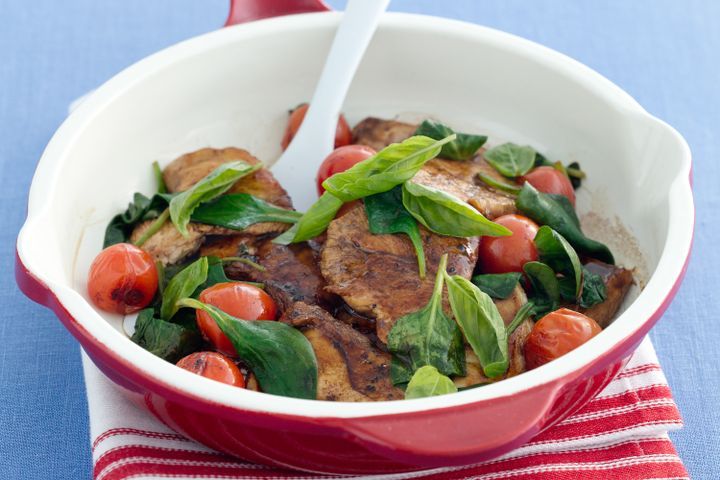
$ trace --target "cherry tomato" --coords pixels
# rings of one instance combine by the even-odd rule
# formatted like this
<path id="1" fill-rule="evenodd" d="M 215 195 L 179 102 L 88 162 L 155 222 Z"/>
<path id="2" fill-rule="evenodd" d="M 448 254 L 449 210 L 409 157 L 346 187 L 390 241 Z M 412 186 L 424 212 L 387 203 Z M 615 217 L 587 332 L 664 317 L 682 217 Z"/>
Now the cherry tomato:
<path id="1" fill-rule="evenodd" d="M 193 353 L 183 358 L 177 362 L 177 366 L 184 369 L 207 378 L 241 388 L 245 388 L 245 380 L 240 370 L 232 360 L 224 355 L 214 352 L 207 351 Z"/>
<path id="2" fill-rule="evenodd" d="M 214 285 L 202 291 L 199 297 L 200 301 L 214 306 L 232 316 L 246 320 L 274 320 L 277 312 L 276 304 L 266 292 L 255 286 L 239 282 L 227 282 Z M 198 327 L 205 338 L 219 351 L 231 357 L 237 357 L 237 353 L 231 342 L 208 313 L 196 309 L 196 316 Z"/>
<path id="3" fill-rule="evenodd" d="M 522 272 L 525 263 L 537 260 L 538 255 L 534 240 L 539 228 L 537 224 L 528 218 L 520 215 L 510 214 L 496 218 L 494 222 L 504 226 L 512 231 L 512 235 L 503 237 L 482 237 L 478 251 L 481 270 L 485 273 L 495 273 Z"/>
<path id="4" fill-rule="evenodd" d="M 580 313 L 565 308 L 561 308 L 544 316 L 534 326 L 526 342 L 524 353 L 528 369 L 532 369 L 549 362 L 565 354 L 578 347 L 596 335 L 602 330 L 595 320 Z"/>
<path id="5" fill-rule="evenodd" d="M 158 287 L 158 272 L 154 261 L 150 254 L 131 244 L 122 243 L 111 246 L 100 252 L 91 265 L 88 277 L 88 294 L 97 307 L 105 311 L 122 314 L 127 314 L 139 311 L 151 303 Z"/>
<path id="6" fill-rule="evenodd" d="M 299 129 L 301 124 L 308 109 L 308 104 L 306 103 L 299 106 L 291 112 L 286 129 L 281 143 L 283 151 L 286 149 Z M 335 148 L 350 144 L 352 140 L 352 134 L 348 124 L 344 116 L 340 115 L 336 129 L 335 140 Z"/>
<path id="7" fill-rule="evenodd" d="M 539 191 L 545 193 L 563 195 L 568 198 L 571 204 L 575 207 L 575 194 L 574 189 L 570 181 L 566 175 L 560 171 L 550 166 L 541 166 L 532 170 L 520 179 L 522 183 L 529 182 Z"/>
<path id="8" fill-rule="evenodd" d="M 318 195 L 322 195 L 325 190 L 321 185 L 325 180 L 337 173 L 343 172 L 358 163 L 378 153 L 370 147 L 362 145 L 346 145 L 336 149 L 328 155 L 319 167 L 316 179 L 317 183 Z"/>

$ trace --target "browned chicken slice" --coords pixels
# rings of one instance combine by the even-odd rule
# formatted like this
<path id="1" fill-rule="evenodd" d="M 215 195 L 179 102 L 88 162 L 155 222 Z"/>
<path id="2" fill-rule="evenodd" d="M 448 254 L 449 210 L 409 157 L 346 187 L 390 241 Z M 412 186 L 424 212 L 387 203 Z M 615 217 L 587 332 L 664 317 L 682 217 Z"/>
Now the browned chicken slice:
<path id="1" fill-rule="evenodd" d="M 570 307 L 583 313 L 596 321 L 602 328 L 606 328 L 611 322 L 617 313 L 626 295 L 633 283 L 633 276 L 631 270 L 594 260 L 584 265 L 590 272 L 600 275 L 605 283 L 607 291 L 607 297 L 605 301 L 587 309 L 576 307 Z"/>
<path id="2" fill-rule="evenodd" d="M 281 321 L 300 329 L 312 345 L 318 364 L 318 386 L 317 399 L 322 400 L 347 401 L 370 401 L 403 399 L 405 394 L 401 390 L 393 386 L 390 375 L 391 358 L 389 354 L 376 348 L 367 337 L 346 324 L 335 319 L 327 312 L 318 306 L 297 302 L 282 316 Z"/>
<path id="3" fill-rule="evenodd" d="M 319 254 L 312 244 L 302 243 L 286 246 L 272 243 L 272 237 L 260 238 L 248 235 L 234 235 L 236 236 L 211 238 L 201 249 L 201 255 L 213 255 L 221 258 L 238 256 L 246 257 L 262 266 L 263 271 L 242 262 L 235 262 L 228 265 L 225 270 L 230 278 L 263 283 L 267 292 L 276 302 L 281 312 L 286 311 L 294 302 L 304 302 L 310 304 L 318 304 L 331 309 L 337 302 L 338 298 L 325 290 L 325 281 L 321 274 L 318 260 Z"/>
<path id="4" fill-rule="evenodd" d="M 504 183 L 513 183 L 503 177 L 482 158 L 482 148 L 472 160 L 458 161 L 437 158 L 430 161 L 412 178 L 414 182 L 440 189 L 467 202 L 490 220 L 499 216 L 516 212 L 515 202 L 512 196 L 488 187 L 478 179 L 477 174 L 482 173 Z M 411 136 L 416 129 L 415 125 L 389 120 L 384 120 L 370 117 L 360 122 L 353 131 L 354 141 L 380 150 L 392 143 L 397 143 Z"/>
<path id="5" fill-rule="evenodd" d="M 186 190 L 210 173 L 221 164 L 241 160 L 253 166 L 261 162 L 246 150 L 231 147 L 221 149 L 205 148 L 181 156 L 174 160 L 164 169 L 163 176 L 167 187 L 170 192 L 180 192 Z M 291 200 L 285 190 L 267 169 L 263 168 L 241 179 L 230 189 L 228 193 L 248 193 L 280 207 L 292 208 Z"/>
<path id="6" fill-rule="evenodd" d="M 235 148 L 215 149 L 206 148 L 180 156 L 168 165 L 163 172 L 164 179 L 170 192 L 177 192 L 187 190 L 223 163 L 238 160 L 242 160 L 250 164 L 258 164 L 259 160 L 244 150 Z M 147 251 L 157 260 L 166 265 L 178 262 L 196 252 L 208 235 L 237 235 L 237 231 L 214 226 L 192 223 L 188 225 L 189 237 L 183 237 L 169 222 L 143 244 L 143 249 Z M 291 202 L 285 191 L 269 171 L 263 168 L 240 180 L 230 189 L 231 193 L 248 193 L 281 207 L 292 208 Z M 242 231 L 245 234 L 253 235 L 280 234 L 290 227 L 287 223 L 265 222 L 251 225 Z M 148 221 L 137 226 L 131 236 L 132 242 L 140 237 L 153 221 Z"/>
<path id="7" fill-rule="evenodd" d="M 427 266 L 427 274 L 425 280 L 418 276 L 417 257 L 409 239 L 404 235 L 375 235 L 369 232 L 368 222 L 363 205 L 356 205 L 340 218 L 336 218 L 329 226 L 320 264 L 323 275 L 328 283 L 327 290 L 341 296 L 350 307 L 361 314 L 375 317 L 378 338 L 386 344 L 389 331 L 397 319 L 426 305 L 431 295 L 435 276 L 440 258 L 444 253 L 448 253 L 448 272 L 469 278 L 476 263 L 478 238 L 458 238 L 438 235 L 421 228 Z"/>
<path id="8" fill-rule="evenodd" d="M 470 347 L 466 345 L 466 376 L 453 378 L 454 383 L 459 387 L 464 387 L 496 381 L 514 376 L 526 371 L 524 352 L 525 343 L 534 325 L 533 321 L 528 318 L 518 326 L 508 339 L 509 368 L 505 375 L 492 380 L 485 377 L 480 361 Z M 528 301 L 523 289 L 518 285 L 512 295 L 506 299 L 494 301 L 501 315 L 506 326 L 511 323 L 520 307 Z"/>

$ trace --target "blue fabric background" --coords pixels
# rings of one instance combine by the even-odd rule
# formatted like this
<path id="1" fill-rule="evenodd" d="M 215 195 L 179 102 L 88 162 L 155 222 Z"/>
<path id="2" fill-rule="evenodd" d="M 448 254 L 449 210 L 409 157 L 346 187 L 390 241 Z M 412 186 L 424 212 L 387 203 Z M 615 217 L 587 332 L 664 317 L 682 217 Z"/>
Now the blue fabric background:
<path id="1" fill-rule="evenodd" d="M 65 116 L 68 103 L 128 65 L 161 48 L 222 25 L 226 12 L 227 0 L 125 0 L 121 1 L 73 0 L 0 1 L 0 219 L 0 303 L 3 307 L 0 323 L 0 479 L 90 479 L 91 466 L 85 394 L 77 344 L 49 312 L 22 297 L 12 276 L 15 238 L 24 218 L 26 195 L 35 165 L 47 141 Z M 693 478 L 720 478 L 720 342 L 717 291 L 720 281 L 720 257 L 715 241 L 720 232 L 719 156 L 720 98 L 720 28 L 720 2 L 713 0 L 614 0 L 602 2 L 587 0 L 393 0 L 392 9 L 445 16 L 480 23 L 523 36 L 570 55 L 607 76 L 639 100 L 646 109 L 680 129 L 693 149 L 697 210 L 696 245 L 687 278 L 671 308 L 651 334 L 687 425 L 672 437 Z M 336 0 L 329 2 L 339 8 L 345 2 Z"/>

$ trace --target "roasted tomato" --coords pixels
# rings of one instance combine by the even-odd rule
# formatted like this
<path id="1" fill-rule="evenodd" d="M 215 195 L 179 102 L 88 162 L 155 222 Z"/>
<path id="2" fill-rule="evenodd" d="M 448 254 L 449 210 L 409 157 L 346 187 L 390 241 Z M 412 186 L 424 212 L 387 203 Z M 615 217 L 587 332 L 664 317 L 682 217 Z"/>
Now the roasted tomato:
<path id="1" fill-rule="evenodd" d="M 378 153 L 370 147 L 362 145 L 348 145 L 337 148 L 327 156 L 319 167 L 316 179 L 317 183 L 318 195 L 322 195 L 325 190 L 321 185 L 325 180 L 335 174 L 347 170 L 356 164 Z"/>
<path id="2" fill-rule="evenodd" d="M 479 262 L 481 269 L 484 273 L 495 273 L 522 272 L 525 263 L 537 260 L 538 255 L 534 240 L 539 228 L 537 224 L 530 219 L 520 215 L 511 214 L 498 217 L 494 221 L 512 231 L 512 235 L 503 237 L 482 237 L 479 247 Z"/>
<path id="3" fill-rule="evenodd" d="M 544 316 L 534 326 L 526 342 L 524 353 L 528 369 L 532 369 L 549 362 L 565 354 L 578 347 L 596 335 L 602 330 L 595 320 L 580 313 L 565 308 L 561 308 Z"/>
<path id="4" fill-rule="evenodd" d="M 299 129 L 301 124 L 308 109 L 308 103 L 299 105 L 296 109 L 292 111 L 289 117 L 287 126 L 281 143 L 283 151 L 286 149 Z M 340 115 L 336 129 L 335 140 L 335 148 L 350 144 L 352 140 L 352 134 L 348 124 L 343 115 Z"/>
<path id="5" fill-rule="evenodd" d="M 158 271 L 151 255 L 132 244 L 120 243 L 111 246 L 100 252 L 91 265 L 88 277 L 88 294 L 95 305 L 105 311 L 122 314 L 127 314 L 139 311 L 150 304 L 158 288 Z"/>
<path id="6" fill-rule="evenodd" d="M 521 178 L 521 183 L 529 182 L 538 190 L 545 193 L 562 195 L 568 198 L 572 205 L 575 206 L 575 194 L 573 186 L 567 176 L 562 172 L 550 166 L 542 166 L 534 169 Z"/>
<path id="7" fill-rule="evenodd" d="M 177 366 L 196 374 L 224 383 L 241 388 L 245 388 L 245 380 L 240 370 L 232 360 L 221 353 L 205 351 L 193 353 L 185 357 L 178 361 Z"/>
<path id="8" fill-rule="evenodd" d="M 246 320 L 274 320 L 277 313 L 277 307 L 272 298 L 263 290 L 255 286 L 240 282 L 228 282 L 216 284 L 202 291 L 199 297 L 200 301 L 214 306 L 232 316 Z M 198 327 L 205 338 L 219 351 L 235 358 L 237 354 L 231 342 L 212 318 L 205 312 L 197 309 L 196 314 Z"/>

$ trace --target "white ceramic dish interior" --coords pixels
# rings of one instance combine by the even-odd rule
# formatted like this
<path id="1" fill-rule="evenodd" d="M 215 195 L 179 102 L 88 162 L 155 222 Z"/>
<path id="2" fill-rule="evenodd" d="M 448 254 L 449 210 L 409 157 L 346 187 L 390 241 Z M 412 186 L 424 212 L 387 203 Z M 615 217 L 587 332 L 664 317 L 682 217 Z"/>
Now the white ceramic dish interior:
<path id="1" fill-rule="evenodd" d="M 680 134 L 648 114 L 622 90 L 581 64 L 548 49 L 504 33 L 456 21 L 402 14 L 387 15 L 373 40 L 350 91 L 344 109 L 351 124 L 368 115 L 416 119 L 430 115 L 463 130 L 490 134 L 491 143 L 506 140 L 533 145 L 552 159 L 581 162 L 589 177 L 578 200 L 581 213 L 591 209 L 608 223 L 594 219 L 589 226 L 595 236 L 609 243 L 624 264 L 649 277 L 644 289 L 604 333 L 552 364 L 499 383 L 446 396 L 408 401 L 363 404 L 335 403 L 330 410 L 324 402 L 291 399 L 237 389 L 193 375 L 153 356 L 130 341 L 122 331 L 122 318 L 98 312 L 87 301 L 85 277 L 89 264 L 100 249 L 104 227 L 112 215 L 125 208 L 134 191 L 152 193 L 150 162 L 159 159 L 162 165 L 182 153 L 202 147 L 236 146 L 246 148 L 267 162 L 277 158 L 287 110 L 309 97 L 339 18 L 338 14 L 309 14 L 274 19 L 224 29 L 182 43 L 154 55 L 123 71 L 91 95 L 66 121 L 49 144 L 41 160 L 31 188 L 27 221 L 18 238 L 18 253 L 25 266 L 50 288 L 76 320 L 101 343 L 161 382 L 202 398 L 245 409 L 317 416 L 351 417 L 425 410 L 508 395 L 574 372 L 637 330 L 658 309 L 681 274 L 692 237 L 693 207 L 689 182 L 690 152 Z M 616 217 L 631 232 L 644 256 L 641 260 L 628 245 L 627 238 L 614 236 Z"/>

